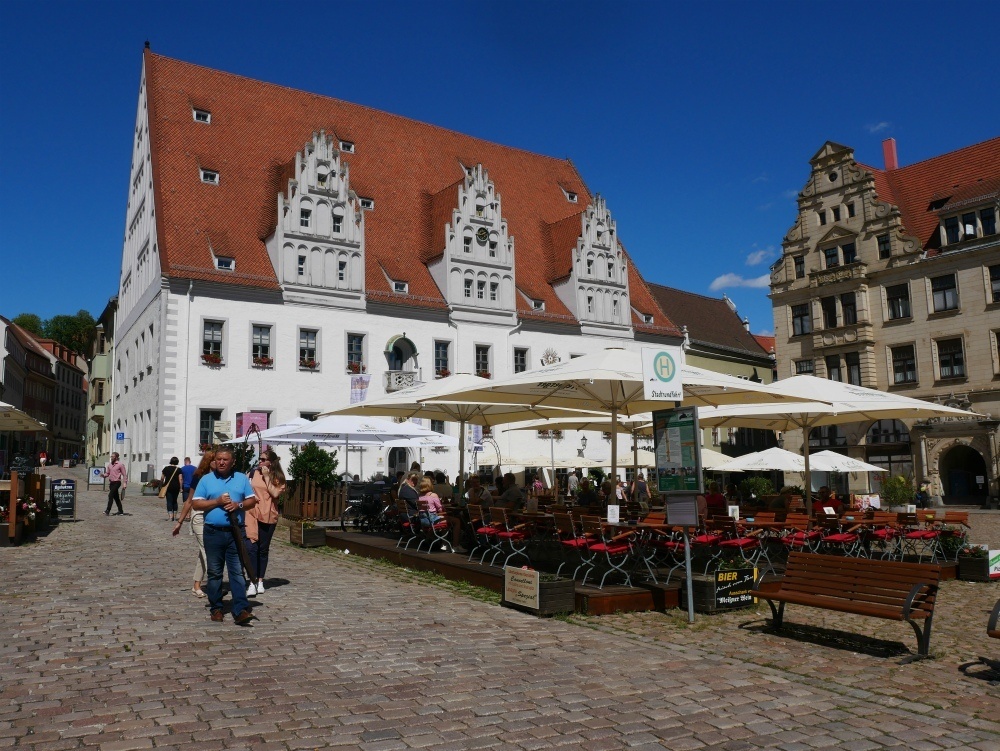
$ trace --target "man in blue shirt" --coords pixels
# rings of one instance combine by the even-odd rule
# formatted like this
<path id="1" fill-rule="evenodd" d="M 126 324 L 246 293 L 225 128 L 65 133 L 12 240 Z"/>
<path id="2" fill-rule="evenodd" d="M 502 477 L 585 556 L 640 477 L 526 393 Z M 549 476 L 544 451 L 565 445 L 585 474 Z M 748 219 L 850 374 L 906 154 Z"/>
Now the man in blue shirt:
<path id="1" fill-rule="evenodd" d="M 191 462 L 190 457 L 184 457 L 184 464 L 180 469 L 182 480 L 182 502 L 187 499 L 192 483 L 196 468 Z"/>
<path id="2" fill-rule="evenodd" d="M 234 621 L 239 625 L 247 625 L 253 617 L 247 598 L 246 587 L 237 546 L 243 544 L 243 539 L 235 539 L 227 512 L 237 512 L 241 530 L 243 526 L 243 512 L 257 504 L 249 478 L 245 474 L 234 471 L 232 451 L 224 446 L 215 453 L 216 469 L 201 478 L 195 491 L 192 505 L 194 509 L 205 512 L 204 527 L 204 541 L 207 563 L 207 593 L 211 609 L 211 620 L 217 622 L 224 621 L 222 606 L 222 579 L 224 566 L 228 569 Z"/>

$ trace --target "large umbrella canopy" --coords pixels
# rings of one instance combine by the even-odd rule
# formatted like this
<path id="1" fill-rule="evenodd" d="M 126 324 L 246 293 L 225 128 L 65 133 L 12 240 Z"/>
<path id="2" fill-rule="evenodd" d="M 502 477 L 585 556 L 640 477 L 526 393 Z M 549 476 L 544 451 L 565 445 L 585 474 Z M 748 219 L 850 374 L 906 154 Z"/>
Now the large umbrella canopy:
<path id="1" fill-rule="evenodd" d="M 785 472 L 805 472 L 805 461 L 804 456 L 776 447 L 764 450 L 729 459 L 726 463 L 716 468 L 722 472 L 738 472 L 775 470 Z"/>
<path id="2" fill-rule="evenodd" d="M 43 431 L 47 430 L 46 425 L 36 420 L 24 412 L 4 402 L 0 402 L 0 431 L 24 432 L 37 431 Z"/>
<path id="3" fill-rule="evenodd" d="M 814 463 L 813 468 L 821 471 L 851 473 L 863 473 L 887 472 L 887 469 L 829 450 L 810 455 Z"/>
<path id="4" fill-rule="evenodd" d="M 702 447 L 701 452 L 702 468 L 706 470 L 718 471 L 721 466 L 726 463 L 732 458 L 721 453 L 708 448 Z"/>
<path id="5" fill-rule="evenodd" d="M 533 408 L 564 408 L 611 414 L 611 433 L 616 435 L 619 415 L 633 416 L 665 407 L 674 403 L 645 399 L 641 353 L 618 348 L 610 348 L 599 352 L 483 384 L 467 390 L 454 391 L 444 398 L 486 404 L 520 403 L 529 405 Z M 716 406 L 736 403 L 789 401 L 779 392 L 749 381 L 683 364 L 680 368 L 685 406 L 704 405 Z M 617 471 L 617 445 L 613 438 L 611 460 L 612 474 Z"/>
<path id="6" fill-rule="evenodd" d="M 573 410 L 550 408 L 533 408 L 525 402 L 487 404 L 467 399 L 454 399 L 448 396 L 453 392 L 479 389 L 494 382 L 474 375 L 459 373 L 445 378 L 437 379 L 412 387 L 389 393 L 382 397 L 351 405 L 342 409 L 323 413 L 327 416 L 352 415 L 369 415 L 446 420 L 460 423 L 459 442 L 459 466 L 458 481 L 460 495 L 462 490 L 465 455 L 465 427 L 468 423 L 485 426 L 493 426 L 535 418 L 558 417 L 572 414 Z"/>
<path id="7" fill-rule="evenodd" d="M 353 415 L 327 415 L 271 438 L 271 442 L 280 443 L 286 441 L 313 441 L 330 444 L 381 445 L 391 441 L 419 438 L 438 438 L 440 434 L 411 422 L 403 422 L 399 423 L 374 417 L 365 417 Z"/>
<path id="8" fill-rule="evenodd" d="M 699 408 L 699 420 L 702 425 L 717 427 L 725 426 L 758 428 L 782 431 L 803 429 L 803 446 L 804 470 L 807 495 L 811 490 L 811 477 L 809 455 L 809 433 L 814 427 L 862 421 L 885 419 L 908 419 L 939 416 L 973 417 L 973 413 L 900 395 L 809 376 L 795 376 L 766 386 L 781 393 L 798 397 L 801 401 L 796 403 L 748 404 L 724 406 L 713 408 Z M 810 513 L 812 504 L 807 504 Z"/>

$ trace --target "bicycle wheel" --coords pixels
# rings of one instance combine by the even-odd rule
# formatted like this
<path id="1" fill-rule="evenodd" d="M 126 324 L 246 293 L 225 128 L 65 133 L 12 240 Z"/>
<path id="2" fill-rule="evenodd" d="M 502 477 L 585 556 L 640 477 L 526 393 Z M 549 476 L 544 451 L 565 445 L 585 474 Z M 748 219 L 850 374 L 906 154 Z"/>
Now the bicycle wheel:
<path id="1" fill-rule="evenodd" d="M 360 529 L 361 521 L 361 515 L 358 505 L 349 505 L 342 513 L 340 519 L 340 523 L 342 531 L 352 531 Z"/>

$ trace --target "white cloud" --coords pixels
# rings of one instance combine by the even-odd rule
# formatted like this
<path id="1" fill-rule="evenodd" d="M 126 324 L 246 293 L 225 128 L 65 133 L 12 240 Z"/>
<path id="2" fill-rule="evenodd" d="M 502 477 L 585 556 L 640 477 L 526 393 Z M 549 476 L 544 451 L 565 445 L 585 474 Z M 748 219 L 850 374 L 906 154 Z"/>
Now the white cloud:
<path id="1" fill-rule="evenodd" d="M 771 337 L 775 336 L 774 335 L 774 329 L 763 329 L 753 333 L 758 336 Z"/>
<path id="2" fill-rule="evenodd" d="M 890 127 L 891 123 L 887 121 L 878 121 L 880 122 L 867 124 L 865 127 L 869 133 L 874 134 L 886 129 Z"/>
<path id="3" fill-rule="evenodd" d="M 774 247 L 770 245 L 764 248 L 755 249 L 748 254 L 746 261 L 746 265 L 751 266 L 756 266 L 770 259 L 775 253 Z"/>
<path id="4" fill-rule="evenodd" d="M 734 273 L 727 273 L 715 278 L 710 285 L 709 290 L 716 291 L 729 288 L 765 288 L 769 287 L 770 281 L 770 275 L 766 274 L 752 278 L 746 278 Z"/>
<path id="5" fill-rule="evenodd" d="M 752 180 L 753 184 L 768 182 L 769 178 L 768 174 L 765 171 Z"/>

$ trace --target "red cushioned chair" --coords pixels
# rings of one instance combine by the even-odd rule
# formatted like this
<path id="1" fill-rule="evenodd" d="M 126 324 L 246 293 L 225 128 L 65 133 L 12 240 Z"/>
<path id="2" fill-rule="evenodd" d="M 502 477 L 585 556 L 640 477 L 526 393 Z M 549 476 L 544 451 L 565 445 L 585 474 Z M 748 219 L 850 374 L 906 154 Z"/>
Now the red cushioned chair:
<path id="1" fill-rule="evenodd" d="M 584 586 L 590 574 L 601 568 L 603 572 L 598 588 L 601 589 L 609 575 L 620 574 L 624 577 L 624 586 L 631 586 L 631 577 L 624 567 L 631 555 L 632 549 L 629 541 L 633 534 L 631 531 L 617 536 L 606 536 L 604 527 L 599 517 L 585 516 L 582 519 L 583 531 L 587 540 L 587 550 L 594 555 L 592 567 L 585 572 L 582 582 Z"/>

